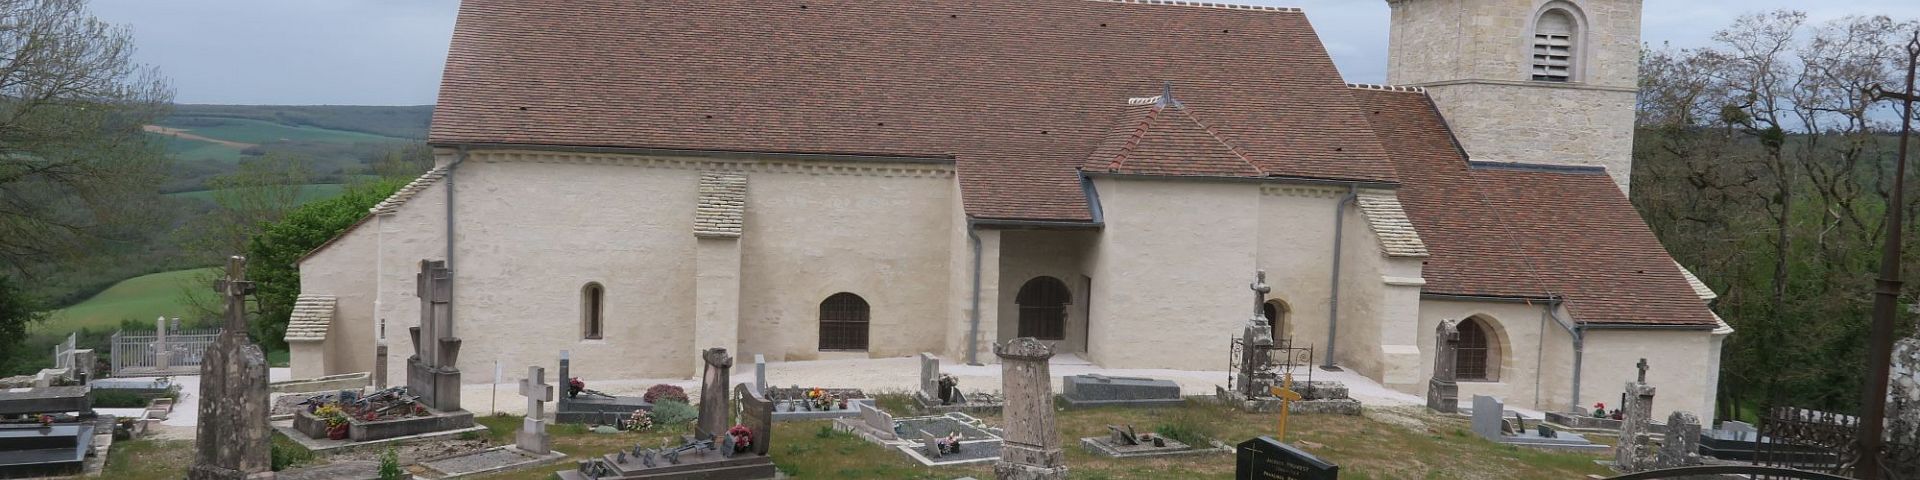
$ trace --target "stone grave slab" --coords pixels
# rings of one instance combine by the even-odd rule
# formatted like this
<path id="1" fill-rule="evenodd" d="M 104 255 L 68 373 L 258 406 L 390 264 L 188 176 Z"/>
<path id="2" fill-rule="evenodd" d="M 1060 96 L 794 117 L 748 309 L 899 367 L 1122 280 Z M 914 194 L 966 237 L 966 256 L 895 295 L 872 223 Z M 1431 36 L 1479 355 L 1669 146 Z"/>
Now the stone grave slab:
<path id="1" fill-rule="evenodd" d="M 1240 443 L 1236 449 L 1236 480 L 1272 479 L 1333 480 L 1338 478 L 1339 466 L 1321 459 L 1305 451 L 1265 436 Z"/>
<path id="2" fill-rule="evenodd" d="M 877 415 L 858 419 L 843 418 L 835 420 L 834 429 L 854 433 L 869 442 L 893 448 L 905 455 L 927 466 L 950 465 L 991 462 L 999 459 L 1003 440 L 1002 431 L 987 426 L 979 419 L 962 412 L 951 412 L 941 415 L 894 418 L 875 408 Z M 943 454 L 930 451 L 927 446 L 928 438 L 945 438 L 957 433 L 962 445 L 960 452 Z M 894 425 L 889 433 L 902 432 L 891 439 L 862 432 L 879 431 L 882 422 Z"/>
<path id="3" fill-rule="evenodd" d="M 895 429 L 895 422 L 893 416 L 873 405 L 863 405 L 859 410 L 859 419 L 843 418 L 833 420 L 835 430 L 853 433 L 875 443 L 881 443 L 895 441 L 900 439 Z"/>
<path id="4" fill-rule="evenodd" d="M 827 409 L 820 409 L 807 402 L 807 393 L 811 388 L 794 386 L 767 388 L 763 393 L 774 403 L 774 417 L 776 421 L 814 420 L 858 417 L 861 408 L 873 408 L 876 402 L 860 389 L 842 388 L 824 388 L 823 390 L 834 397 L 848 400 L 845 408 L 834 405 Z"/>
<path id="5" fill-rule="evenodd" d="M 1070 376 L 1063 378 L 1062 396 L 1068 405 L 1076 407 L 1109 406 L 1177 406 L 1184 403 L 1178 384 L 1172 381 L 1137 377 L 1111 377 L 1095 374 Z"/>
<path id="6" fill-rule="evenodd" d="M 1621 427 L 1621 421 L 1608 418 L 1591 416 L 1591 412 L 1564 413 L 1560 412 L 1545 412 L 1546 421 L 1560 427 L 1564 430 L 1578 430 L 1594 432 L 1617 432 Z"/>
<path id="7" fill-rule="evenodd" d="M 1081 446 L 1094 453 L 1110 457 L 1129 458 L 1216 453 L 1221 451 L 1213 448 L 1198 449 L 1173 439 L 1146 432 L 1136 432 L 1131 425 L 1108 425 L 1109 436 L 1087 437 L 1081 439 Z"/>
<path id="8" fill-rule="evenodd" d="M 653 405 L 638 396 L 611 396 L 588 390 L 575 394 L 561 393 L 556 402 L 555 423 L 612 425 L 631 416 L 632 412 L 639 410 L 652 411 Z M 557 383 L 561 384 L 563 391 L 574 377 L 570 376 L 570 352 L 561 351 Z"/>
<path id="9" fill-rule="evenodd" d="M 552 463 L 566 457 L 565 453 L 550 451 L 545 454 L 530 452 L 511 446 L 501 446 L 470 453 L 418 462 L 438 475 L 434 478 L 453 478 L 497 473 L 531 468 Z"/>
<path id="10" fill-rule="evenodd" d="M 79 474 L 84 471 L 87 454 L 94 442 L 96 425 L 90 421 L 59 423 L 46 427 L 37 424 L 21 425 L 0 425 L 0 478 L 25 478 Z"/>
<path id="11" fill-rule="evenodd" d="M 1477 395 L 1473 398 L 1471 429 L 1475 434 L 1492 441 L 1504 444 L 1541 449 L 1584 452 L 1605 452 L 1613 447 L 1593 443 L 1578 433 L 1550 430 L 1551 436 L 1543 435 L 1537 424 L 1512 426 L 1519 432 L 1512 434 L 1506 433 L 1503 425 L 1510 425 L 1511 421 L 1505 415 L 1504 403 L 1493 397 Z"/>
<path id="12" fill-rule="evenodd" d="M 60 387 L 28 388 L 17 388 L 0 390 L 0 416 L 4 416 L 89 411 L 91 407 L 91 398 L 88 387 L 76 386 L 62 386 Z"/>
<path id="13" fill-rule="evenodd" d="M 1216 386 L 1216 399 L 1249 413 L 1278 413 L 1283 404 L 1287 407 L 1292 414 L 1334 414 L 1358 416 L 1362 414 L 1363 406 L 1359 401 L 1350 398 L 1348 389 L 1343 383 L 1336 381 L 1312 381 L 1310 382 L 1295 382 L 1293 390 L 1301 394 L 1303 399 L 1299 401 L 1281 402 L 1278 398 L 1264 397 L 1247 398 L 1240 393 Z"/>

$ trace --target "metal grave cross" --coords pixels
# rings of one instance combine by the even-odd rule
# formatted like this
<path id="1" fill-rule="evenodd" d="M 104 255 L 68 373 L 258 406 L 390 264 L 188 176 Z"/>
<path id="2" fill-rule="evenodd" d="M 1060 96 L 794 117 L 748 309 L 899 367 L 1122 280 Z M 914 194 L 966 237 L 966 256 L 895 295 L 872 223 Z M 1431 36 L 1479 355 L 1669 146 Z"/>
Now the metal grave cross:
<path id="1" fill-rule="evenodd" d="M 244 335 L 248 329 L 245 314 L 245 297 L 255 292 L 255 284 L 245 279 L 246 273 L 246 259 L 242 256 L 231 256 L 228 260 L 226 276 L 215 281 L 214 290 L 221 293 L 226 298 L 225 327 L 227 331 Z"/>
<path id="2" fill-rule="evenodd" d="M 1292 390 L 1293 378 L 1289 369 L 1283 376 L 1283 386 L 1270 386 L 1269 389 L 1271 394 L 1280 399 L 1281 405 L 1278 423 L 1278 432 L 1274 439 L 1284 442 L 1286 434 L 1291 402 L 1304 400 L 1300 394 Z"/>

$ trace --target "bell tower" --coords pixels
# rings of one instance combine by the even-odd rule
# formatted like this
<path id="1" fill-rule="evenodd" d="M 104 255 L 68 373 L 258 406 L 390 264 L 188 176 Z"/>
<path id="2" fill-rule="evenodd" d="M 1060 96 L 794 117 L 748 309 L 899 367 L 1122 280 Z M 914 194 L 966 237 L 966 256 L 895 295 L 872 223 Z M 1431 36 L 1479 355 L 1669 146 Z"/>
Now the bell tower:
<path id="1" fill-rule="evenodd" d="M 1472 160 L 1604 167 L 1624 192 L 1629 184 L 1637 86 L 1642 0 L 1387 0 L 1391 8 L 1388 83 L 1425 87 Z"/>

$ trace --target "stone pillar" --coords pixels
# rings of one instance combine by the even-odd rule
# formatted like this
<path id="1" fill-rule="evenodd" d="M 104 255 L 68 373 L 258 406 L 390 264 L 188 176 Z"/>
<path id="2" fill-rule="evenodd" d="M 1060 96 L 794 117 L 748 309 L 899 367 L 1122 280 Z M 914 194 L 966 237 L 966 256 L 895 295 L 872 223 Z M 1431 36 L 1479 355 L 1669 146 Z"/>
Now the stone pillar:
<path id="1" fill-rule="evenodd" d="M 1627 384 L 1624 403 L 1621 408 L 1623 417 L 1620 436 L 1620 445 L 1615 448 L 1615 469 L 1624 472 L 1637 472 L 1651 468 L 1649 464 L 1654 455 L 1650 439 L 1650 424 L 1655 391 L 1654 387 L 1645 383 L 1647 364 L 1645 359 L 1641 359 L 1638 364 L 1639 372 L 1638 380 Z"/>
<path id="2" fill-rule="evenodd" d="M 1427 396 L 1427 408 L 1435 412 L 1449 414 L 1458 413 L 1458 387 L 1456 381 L 1458 338 L 1458 321 L 1449 319 L 1441 322 L 1436 331 L 1436 347 L 1434 351 L 1434 371 L 1428 387 Z"/>
<path id="3" fill-rule="evenodd" d="M 445 412 L 460 411 L 460 371 L 456 366 L 462 340 L 450 336 L 452 319 L 452 274 L 444 261 L 422 261 L 416 277 L 416 293 L 421 302 L 421 318 L 419 326 L 409 328 L 409 335 L 414 345 L 414 354 L 407 361 L 409 391 L 420 398 L 421 403 L 431 408 Z"/>
<path id="4" fill-rule="evenodd" d="M 195 460 L 186 477 L 191 480 L 273 479 L 269 457 L 270 431 L 268 420 L 268 367 L 261 349 L 248 337 L 245 313 L 245 296 L 254 292 L 254 283 L 245 280 L 245 258 L 236 256 L 229 259 L 226 277 L 218 282 L 215 288 L 226 296 L 226 322 L 222 332 L 204 354 L 201 366 L 200 398 L 220 400 L 199 402 Z"/>
<path id="5" fill-rule="evenodd" d="M 695 295 L 694 350 L 717 347 L 733 350 L 739 347 L 740 250 L 738 238 L 703 237 L 698 240 L 696 266 Z M 705 367 L 696 359 L 694 372 L 698 372 Z"/>
<path id="6" fill-rule="evenodd" d="M 154 365 L 157 370 L 163 371 L 168 370 L 171 366 L 171 350 L 167 340 L 167 319 L 163 316 L 156 319 L 156 333 L 155 340 L 153 344 L 155 364 Z"/>
<path id="7" fill-rule="evenodd" d="M 1020 337 L 994 347 L 994 352 L 1001 362 L 1004 402 L 1004 421 L 1006 428 L 1001 457 L 994 468 L 997 480 L 1050 480 L 1067 478 L 1067 470 L 1056 429 L 1049 363 L 1052 354 L 1052 346 L 1031 337 Z"/>
<path id="8" fill-rule="evenodd" d="M 718 436 L 726 434 L 731 425 L 732 411 L 729 406 L 730 369 L 733 364 L 733 359 L 724 348 L 715 347 L 705 350 L 701 356 L 704 366 L 703 382 L 700 393 L 699 416 L 694 433 L 698 439 L 717 440 Z"/>
<path id="9" fill-rule="evenodd" d="M 523 421 L 523 427 L 516 435 L 516 448 L 537 455 L 545 455 L 552 452 L 544 418 L 544 402 L 554 400 L 554 387 L 545 383 L 545 372 L 543 367 L 530 366 L 527 377 L 520 382 L 520 393 L 527 398 L 527 411 Z"/>

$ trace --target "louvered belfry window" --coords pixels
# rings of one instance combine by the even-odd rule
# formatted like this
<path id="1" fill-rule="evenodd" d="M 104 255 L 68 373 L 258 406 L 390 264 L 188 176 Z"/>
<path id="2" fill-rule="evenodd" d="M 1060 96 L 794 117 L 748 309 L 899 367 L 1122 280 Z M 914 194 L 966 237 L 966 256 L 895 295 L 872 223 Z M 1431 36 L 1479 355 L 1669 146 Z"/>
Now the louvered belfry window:
<path id="1" fill-rule="evenodd" d="M 1532 52 L 1532 79 L 1536 81 L 1568 82 L 1572 80 L 1574 64 L 1575 40 L 1575 23 L 1564 11 L 1554 10 L 1543 14 L 1536 23 Z"/>
<path id="2" fill-rule="evenodd" d="M 869 304 L 856 294 L 842 292 L 830 296 L 820 304 L 819 350 L 848 350 L 859 351 L 868 349 L 870 314 Z"/>

